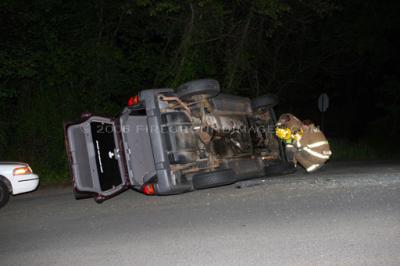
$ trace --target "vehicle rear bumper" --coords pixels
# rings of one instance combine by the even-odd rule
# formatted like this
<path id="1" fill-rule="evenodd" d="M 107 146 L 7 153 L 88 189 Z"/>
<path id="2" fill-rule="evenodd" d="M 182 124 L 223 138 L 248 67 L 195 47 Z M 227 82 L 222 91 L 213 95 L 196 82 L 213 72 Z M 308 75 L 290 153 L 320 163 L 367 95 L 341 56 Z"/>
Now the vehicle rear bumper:
<path id="1" fill-rule="evenodd" d="M 30 192 L 34 190 L 38 187 L 39 183 L 39 176 L 35 174 L 30 174 L 28 175 L 22 175 L 15 180 L 12 184 L 12 190 L 13 188 L 12 194 L 15 195 L 23 193 Z"/>

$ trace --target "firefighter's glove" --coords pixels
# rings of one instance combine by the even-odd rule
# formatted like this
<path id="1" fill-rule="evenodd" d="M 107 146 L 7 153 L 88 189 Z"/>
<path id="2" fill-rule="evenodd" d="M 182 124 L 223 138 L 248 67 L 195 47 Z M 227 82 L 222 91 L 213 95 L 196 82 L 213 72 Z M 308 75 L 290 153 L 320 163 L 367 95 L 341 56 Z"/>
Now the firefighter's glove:
<path id="1" fill-rule="evenodd" d="M 299 130 L 298 130 L 292 134 L 292 138 L 293 140 L 298 142 L 303 136 L 304 135 L 304 131 L 301 129 Z"/>

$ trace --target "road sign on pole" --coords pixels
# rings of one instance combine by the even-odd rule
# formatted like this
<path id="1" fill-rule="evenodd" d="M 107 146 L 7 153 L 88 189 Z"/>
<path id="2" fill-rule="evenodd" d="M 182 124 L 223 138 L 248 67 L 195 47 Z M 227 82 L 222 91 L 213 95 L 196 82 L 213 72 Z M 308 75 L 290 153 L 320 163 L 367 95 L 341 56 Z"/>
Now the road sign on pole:
<path id="1" fill-rule="evenodd" d="M 329 98 L 327 94 L 326 93 L 322 93 L 319 97 L 318 102 L 318 107 L 321 113 L 322 113 L 326 112 L 329 107 Z"/>
<path id="2" fill-rule="evenodd" d="M 321 129 L 324 130 L 325 117 L 325 113 L 329 107 L 329 98 L 327 94 L 325 93 L 323 93 L 319 96 L 318 101 L 318 108 L 321 113 Z"/>

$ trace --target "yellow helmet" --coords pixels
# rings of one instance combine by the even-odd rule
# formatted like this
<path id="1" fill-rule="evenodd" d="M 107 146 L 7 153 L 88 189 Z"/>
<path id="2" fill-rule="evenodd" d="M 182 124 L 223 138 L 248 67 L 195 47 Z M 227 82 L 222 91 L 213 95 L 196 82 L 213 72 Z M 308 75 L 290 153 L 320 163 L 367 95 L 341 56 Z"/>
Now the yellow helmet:
<path id="1" fill-rule="evenodd" d="M 278 138 L 283 140 L 287 141 L 291 140 L 292 136 L 292 133 L 290 128 L 284 127 L 278 127 L 275 129 L 275 133 Z"/>

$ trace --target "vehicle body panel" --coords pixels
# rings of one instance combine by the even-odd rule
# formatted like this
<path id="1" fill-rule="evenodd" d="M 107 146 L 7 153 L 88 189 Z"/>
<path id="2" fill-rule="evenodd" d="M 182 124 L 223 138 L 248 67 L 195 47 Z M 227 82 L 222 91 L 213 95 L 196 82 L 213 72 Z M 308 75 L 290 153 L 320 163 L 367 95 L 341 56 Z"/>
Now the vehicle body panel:
<path id="1" fill-rule="evenodd" d="M 126 164 L 130 183 L 134 186 L 140 187 L 150 179 L 156 175 L 155 164 L 151 145 L 150 132 L 147 122 L 147 117 L 144 115 L 129 115 L 129 113 L 124 113 L 120 119 L 121 128 L 122 139 L 123 147 L 125 151 L 124 155 L 126 158 Z"/>
<path id="2" fill-rule="evenodd" d="M 0 176 L 2 176 L 8 180 L 11 186 L 11 190 L 10 192 L 14 195 L 33 191 L 38 187 L 39 183 L 39 176 L 33 173 L 24 175 L 14 175 L 13 173 L 14 169 L 24 166 L 28 166 L 28 164 L 16 162 L 0 162 Z"/>
<path id="3" fill-rule="evenodd" d="M 233 169 L 236 180 L 260 177 L 266 174 L 265 168 L 278 162 L 286 160 L 282 145 L 276 138 L 273 132 L 256 132 L 264 144 L 256 146 L 249 131 L 259 120 L 264 126 L 275 125 L 276 119 L 272 108 L 263 111 L 262 120 L 253 112 L 249 98 L 222 94 L 190 103 L 190 109 L 178 98 L 171 88 L 143 90 L 139 94 L 140 103 L 125 108 L 120 116 L 114 119 L 96 116 L 92 116 L 81 122 L 65 125 L 66 147 L 76 192 L 94 193 L 99 201 L 109 198 L 129 187 L 142 191 L 145 186 L 152 184 L 157 195 L 168 195 L 181 193 L 193 190 L 192 177 L 198 173 L 204 173 L 220 169 Z M 206 128 L 212 135 L 209 142 L 199 137 Z M 267 137 L 271 143 L 266 145 Z"/>
<path id="4" fill-rule="evenodd" d="M 66 125 L 66 137 L 69 161 L 74 183 L 74 187 L 77 192 L 83 192 L 96 193 L 103 197 L 107 197 L 120 192 L 124 190 L 129 184 L 126 178 L 124 166 L 120 152 L 121 148 L 117 135 L 118 133 L 115 121 L 111 119 L 97 116 L 93 116 L 83 122 Z"/>

